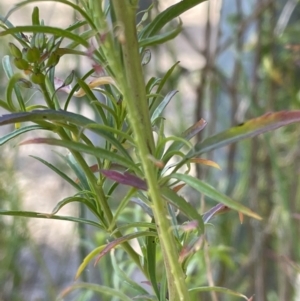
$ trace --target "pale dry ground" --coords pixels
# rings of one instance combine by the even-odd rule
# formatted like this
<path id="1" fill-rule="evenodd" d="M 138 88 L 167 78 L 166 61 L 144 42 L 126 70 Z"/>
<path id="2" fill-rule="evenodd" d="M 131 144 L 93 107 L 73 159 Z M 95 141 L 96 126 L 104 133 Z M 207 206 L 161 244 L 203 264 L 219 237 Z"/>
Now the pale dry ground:
<path id="1" fill-rule="evenodd" d="M 23 195 L 23 210 L 50 213 L 58 201 L 74 193 L 72 188 L 46 167 L 29 156 L 33 154 L 53 163 L 56 158 L 51 150 L 54 148 L 41 145 L 27 145 L 19 148 L 18 162 L 16 163 L 19 182 Z M 69 283 L 72 283 L 78 261 L 76 250 L 78 243 L 76 227 L 73 223 L 40 219 L 30 219 L 28 223 L 31 237 L 36 245 L 40 247 L 41 256 L 45 259 L 45 264 L 49 270 L 52 283 L 58 291 Z M 37 4 L 40 8 L 40 15 L 45 20 L 45 24 L 50 24 L 60 27 L 66 27 L 73 22 L 72 9 L 55 2 L 36 3 L 25 7 L 16 12 L 9 18 L 14 25 L 30 24 L 32 8 Z M 28 276 L 24 288 L 24 300 L 44 300 L 45 282 L 49 281 L 40 266 L 36 261 L 36 257 L 29 245 L 21 253 L 21 265 Z M 182 35 L 171 42 L 180 63 L 189 72 L 198 71 L 205 62 L 199 52 L 188 45 L 186 38 Z M 191 12 L 185 13 L 182 17 L 186 34 L 193 37 L 199 50 L 204 43 L 202 27 L 205 21 L 206 4 L 201 4 Z M 177 88 L 184 97 L 185 119 L 192 120 L 194 112 L 195 86 L 198 80 L 196 75 L 184 77 Z M 58 71 L 59 76 L 64 76 L 76 67 L 76 61 L 70 57 L 66 57 L 59 66 Z M 167 70 L 174 62 L 162 47 L 158 51 L 157 55 L 160 59 L 159 63 L 161 70 Z M 168 107 L 166 119 L 170 119 L 171 126 L 177 126 L 173 116 L 178 116 L 175 105 Z M 1 13 L 5 15 L 8 10 L 17 1 L 1 0 Z M 65 215 L 77 215 L 76 206 L 68 205 L 58 214 Z M 27 134 L 25 138 L 45 136 L 44 132 Z M 80 63 L 83 70 L 88 70 L 91 62 L 85 61 Z M 149 76 L 154 76 L 156 63 L 149 67 Z M 92 118 L 91 111 L 84 107 L 83 115 Z M 164 1 L 164 6 L 166 7 L 174 1 Z M 62 149 L 57 149 L 62 153 L 67 153 Z M 17 141 L 13 141 L 10 146 L 15 145 Z M 191 126 L 191 121 L 186 123 Z"/>

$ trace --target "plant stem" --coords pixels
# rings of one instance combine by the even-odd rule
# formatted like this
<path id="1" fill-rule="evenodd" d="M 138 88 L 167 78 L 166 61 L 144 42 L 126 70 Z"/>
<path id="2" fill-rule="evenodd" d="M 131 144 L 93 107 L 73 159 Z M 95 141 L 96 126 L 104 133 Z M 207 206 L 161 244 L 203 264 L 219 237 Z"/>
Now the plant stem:
<path id="1" fill-rule="evenodd" d="M 178 262 L 178 254 L 174 238 L 171 231 L 171 225 L 168 216 L 167 206 L 161 196 L 159 187 L 156 176 L 156 168 L 148 157 L 154 149 L 154 142 L 148 108 L 144 81 L 140 58 L 135 21 L 135 9 L 129 1 L 112 0 L 117 18 L 122 27 L 123 36 L 121 42 L 123 52 L 124 68 L 123 73 L 117 75 L 118 82 L 121 87 L 128 111 L 128 117 L 132 127 L 136 144 L 148 186 L 148 192 L 153 204 L 153 212 L 162 249 L 164 258 L 168 282 L 169 296 L 169 301 L 189 301 L 189 296 L 185 280 L 185 276 L 181 267 Z"/>

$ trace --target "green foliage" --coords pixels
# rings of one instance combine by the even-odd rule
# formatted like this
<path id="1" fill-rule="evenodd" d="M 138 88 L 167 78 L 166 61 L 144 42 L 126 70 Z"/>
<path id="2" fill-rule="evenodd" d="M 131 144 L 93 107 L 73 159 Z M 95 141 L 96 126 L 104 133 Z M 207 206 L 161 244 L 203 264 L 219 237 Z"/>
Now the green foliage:
<path id="1" fill-rule="evenodd" d="M 219 287 L 202 287 L 188 288 L 185 280 L 187 268 L 193 257 L 202 246 L 206 225 L 210 218 L 220 212 L 219 208 L 206 214 L 186 201 L 178 192 L 181 186 L 188 185 L 218 202 L 227 209 L 232 209 L 256 219 L 261 219 L 259 214 L 219 192 L 213 187 L 188 174 L 198 155 L 216 148 L 298 121 L 300 112 L 296 111 L 267 114 L 204 140 L 194 146 L 189 141 L 204 128 L 205 122 L 201 120 L 187 129 L 181 136 L 167 136 L 164 130 L 163 112 L 177 91 L 172 90 L 162 96 L 164 89 L 178 63 L 174 64 L 161 78 L 153 77 L 145 84 L 143 77 L 143 55 L 146 46 L 163 43 L 177 36 L 181 29 L 181 20 L 175 29 L 160 32 L 162 28 L 176 20 L 179 15 L 203 1 L 199 0 L 181 1 L 162 12 L 146 25 L 139 24 L 138 31 L 135 25 L 136 1 L 80 1 L 80 6 L 65 0 L 57 1 L 73 8 L 83 19 L 65 29 L 44 25 L 44 21 L 40 20 L 38 7 L 33 8 L 32 25 L 15 26 L 8 21 L 8 17 L 16 10 L 35 1 L 29 0 L 17 4 L 6 17 L 2 17 L 0 37 L 10 35 L 21 45 L 9 44 L 11 56 L 3 58 L 3 67 L 8 78 L 5 100 L 1 100 L 0 105 L 10 113 L 0 117 L 0 125 L 15 124 L 15 130 L 0 139 L 1 145 L 30 131 L 44 130 L 57 136 L 37 137 L 25 140 L 18 145 L 24 147 L 29 144 L 43 144 L 59 146 L 69 150 L 68 155 L 58 154 L 72 170 L 75 181 L 58 167 L 41 158 L 35 157 L 38 161 L 47 166 L 76 189 L 77 193 L 58 202 L 51 213 L 30 212 L 18 210 L 0 210 L 0 215 L 67 220 L 95 227 L 105 235 L 104 243 L 90 252 L 78 269 L 77 279 L 92 260 L 98 261 L 111 252 L 111 262 L 115 275 L 127 284 L 126 294 L 116 288 L 86 283 L 72 285 L 61 294 L 62 298 L 74 289 L 87 289 L 102 295 L 106 294 L 121 300 L 142 299 L 165 301 L 190 300 L 195 292 L 211 291 L 225 293 L 247 299 L 244 295 Z M 69 69 L 67 78 L 58 82 L 56 78 L 56 68 L 66 54 L 84 56 L 93 60 L 93 68 L 81 78 Z M 121 248 L 150 282 L 154 293 L 148 293 L 130 278 L 119 266 L 113 250 Z M 73 202 L 77 202 L 91 213 L 95 219 L 84 217 L 69 217 L 57 215 L 58 210 Z M 84 97 L 96 116 L 95 120 L 68 111 L 70 103 L 79 97 Z M 25 99 L 21 84 L 39 89 L 43 96 L 38 106 Z M 119 197 L 116 189 L 121 185 L 131 186 L 128 192 L 123 194 L 116 210 L 110 201 Z M 135 221 L 133 212 L 127 219 L 128 210 L 132 210 L 132 202 L 135 211 L 139 204 L 144 211 Z M 87 82 L 86 77 L 100 70 L 105 72 L 105 76 Z M 60 99 L 56 92 L 60 89 L 68 94 L 67 100 Z M 128 242 L 133 239 L 139 243 L 140 253 Z M 103 143 L 95 142 L 88 132 L 94 133 Z M 100 92 L 104 100 L 100 103 L 94 91 Z M 176 210 L 184 215 L 184 220 L 176 214 Z M 74 79 L 76 83 L 73 88 L 68 87 Z M 153 130 L 159 137 L 154 141 Z M 92 46 L 91 37 L 97 44 Z"/>

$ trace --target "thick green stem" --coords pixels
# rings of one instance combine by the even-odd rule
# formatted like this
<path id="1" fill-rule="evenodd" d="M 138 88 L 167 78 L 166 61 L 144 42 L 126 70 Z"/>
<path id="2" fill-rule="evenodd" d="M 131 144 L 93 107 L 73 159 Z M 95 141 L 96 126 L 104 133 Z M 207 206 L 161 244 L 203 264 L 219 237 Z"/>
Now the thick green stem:
<path id="1" fill-rule="evenodd" d="M 124 63 L 124 67 L 123 76 L 120 75 L 117 79 L 121 87 L 128 111 L 128 117 L 132 127 L 136 144 L 148 186 L 148 192 L 153 204 L 153 211 L 154 215 L 160 242 L 162 248 L 168 281 L 169 295 L 169 301 L 188 301 L 189 297 L 188 290 L 185 281 L 185 276 L 178 261 L 178 254 L 174 238 L 172 234 L 166 203 L 162 198 L 156 176 L 156 169 L 152 162 L 148 158 L 154 148 L 154 143 L 148 108 L 144 81 L 139 52 L 135 21 L 135 9 L 129 1 L 114 0 L 113 3 L 117 19 L 122 27 L 123 36 L 120 40 L 122 47 Z"/>

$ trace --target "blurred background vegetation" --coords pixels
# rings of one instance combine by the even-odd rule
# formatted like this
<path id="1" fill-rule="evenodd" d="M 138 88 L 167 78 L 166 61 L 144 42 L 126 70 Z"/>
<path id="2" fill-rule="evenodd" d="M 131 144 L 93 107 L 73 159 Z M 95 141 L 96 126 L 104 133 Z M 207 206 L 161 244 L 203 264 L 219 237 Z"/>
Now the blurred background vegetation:
<path id="1" fill-rule="evenodd" d="M 151 49 L 152 59 L 146 70 L 146 78 L 161 75 L 176 62 L 180 62 L 165 90 L 178 89 L 178 93 L 167 111 L 166 117 L 169 131 L 178 134 L 202 117 L 208 122 L 207 128 L 196 138 L 199 140 L 230 127 L 270 111 L 300 109 L 299 77 L 300 73 L 300 7 L 297 0 L 213 0 L 200 5 L 192 12 L 183 15 L 183 31 L 176 39 L 162 46 Z M 241 225 L 237 213 L 230 212 L 213 220 L 214 226 L 207 228 L 207 244 L 194 258 L 188 270 L 188 280 L 192 286 L 213 285 L 226 287 L 249 296 L 255 295 L 257 301 L 275 301 L 300 300 L 300 205 L 299 197 L 300 181 L 300 125 L 296 124 L 275 131 L 207 154 L 208 159 L 216 161 L 221 167 L 222 172 L 201 166 L 195 171 L 199 177 L 252 209 L 263 217 L 262 221 L 247 219 Z M 83 246 L 89 250 L 98 245 L 103 238 L 100 233 L 91 233 L 84 241 L 80 240 L 75 226 L 68 229 L 68 248 L 61 246 L 57 249 L 55 242 L 61 226 L 60 222 L 42 221 L 54 229 L 55 240 L 47 240 L 47 230 L 37 237 L 35 233 L 40 224 L 28 224 L 28 220 L 7 218 L 0 216 L 0 301 L 31 300 L 54 300 L 57 293 L 73 280 L 76 268 L 80 262 L 79 246 Z M 24 197 L 28 185 L 34 186 L 34 182 L 21 187 L 22 177 L 29 177 L 25 170 L 34 162 L 26 157 L 17 150 L 11 151 L 16 142 L 11 142 L 8 147 L 1 147 L 0 182 L 0 208 L 28 210 Z M 44 8 L 44 4 L 38 4 L 47 24 L 54 25 L 69 12 L 70 24 L 77 19 L 70 11 L 64 12 L 65 7 L 56 6 Z M 98 267 L 100 273 L 89 271 L 86 281 L 120 284 L 107 271 L 112 270 L 110 261 L 103 260 Z M 61 75 L 65 76 L 74 68 L 79 75 L 87 70 L 86 61 L 69 58 L 59 64 Z M 199 210 L 209 209 L 214 204 L 189 189 L 184 194 Z M 177 1 L 154 1 L 151 18 L 159 11 Z M 234 298 L 213 294 L 203 295 L 203 300 L 226 301 Z M 50 188 L 44 192 L 51 201 L 50 208 L 61 198 Z M 1 67 L 0 98 L 4 98 L 6 78 Z M 0 5 L 0 15 L 5 15 L 12 3 L 3 1 Z M 2 37 L 0 45 L 1 57 L 9 53 Z M 140 0 L 140 10 L 147 8 L 153 1 Z M 46 176 L 49 171 L 35 167 L 39 177 Z M 82 103 L 73 109 L 82 111 L 84 115 L 89 113 Z M 15 18 L 17 24 L 26 24 L 26 17 L 19 19 Z M 80 300 L 92 300 L 90 295 L 82 295 Z M 34 265 L 35 272 L 29 269 L 29 264 Z M 30 6 L 21 12 L 27 11 L 30 18 Z M 34 202 L 38 202 L 43 195 L 39 195 Z M 58 185 L 59 190 L 65 189 Z"/>

